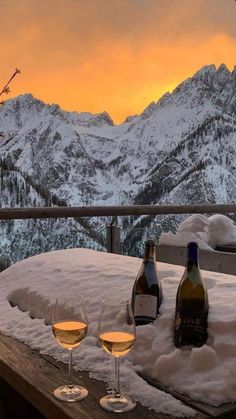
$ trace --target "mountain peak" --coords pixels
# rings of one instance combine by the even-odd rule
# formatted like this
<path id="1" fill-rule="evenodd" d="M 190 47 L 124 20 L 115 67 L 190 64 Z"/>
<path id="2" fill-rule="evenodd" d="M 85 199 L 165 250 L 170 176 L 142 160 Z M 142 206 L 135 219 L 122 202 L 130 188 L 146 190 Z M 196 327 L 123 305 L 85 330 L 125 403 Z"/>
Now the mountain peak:
<path id="1" fill-rule="evenodd" d="M 1 109 L 11 109 L 15 112 L 19 112 L 26 111 L 27 119 L 30 118 L 31 111 L 36 113 L 41 112 L 44 108 L 45 112 L 45 115 L 58 116 L 64 121 L 71 122 L 70 116 L 74 115 L 72 119 L 77 120 L 80 124 L 88 126 L 92 125 L 98 127 L 104 125 L 108 125 L 113 126 L 114 124 L 112 119 L 109 114 L 105 111 L 100 113 L 95 114 L 88 112 L 69 112 L 62 109 L 59 105 L 54 103 L 50 104 L 46 103 L 43 101 L 34 97 L 31 93 L 26 93 L 17 96 L 6 101 L 4 107 Z"/>
<path id="2" fill-rule="evenodd" d="M 229 75 L 230 75 L 230 71 L 227 66 L 223 63 L 222 63 L 218 69 L 217 71 L 218 75 L 220 73 L 225 73 Z"/>
<path id="3" fill-rule="evenodd" d="M 221 64 L 217 71 L 217 80 L 220 86 L 224 86 L 226 83 L 230 82 L 231 74 L 231 73 L 225 64 Z"/>
<path id="4" fill-rule="evenodd" d="M 36 103 L 40 103 L 44 105 L 45 105 L 45 103 L 39 99 L 35 98 L 31 93 L 24 93 L 26 94 L 22 94 L 12 99 L 13 101 L 17 101 L 23 104 Z"/>
<path id="5" fill-rule="evenodd" d="M 217 70 L 215 65 L 213 64 L 209 64 L 211 65 L 206 65 L 204 66 L 193 75 L 193 78 L 197 78 L 200 79 L 207 77 L 205 76 L 210 76 L 216 74 Z"/>
<path id="6" fill-rule="evenodd" d="M 94 115 L 93 116 L 94 121 L 97 121 L 97 125 L 103 125 L 104 123 L 112 126 L 114 125 L 113 121 L 109 114 L 105 111 L 102 112 Z"/>
<path id="7" fill-rule="evenodd" d="M 221 82 L 225 81 L 230 78 L 231 73 L 227 66 L 223 63 L 219 66 L 218 70 L 214 64 L 204 66 L 193 75 L 192 79 L 198 80 L 202 80 L 207 81 L 213 78 Z"/>
<path id="8" fill-rule="evenodd" d="M 12 108 L 15 110 L 24 109 L 28 110 L 34 108 L 40 110 L 45 106 L 45 103 L 39 99 L 35 98 L 31 93 L 25 93 L 27 94 L 22 94 L 10 99 L 5 102 L 5 106 Z"/>

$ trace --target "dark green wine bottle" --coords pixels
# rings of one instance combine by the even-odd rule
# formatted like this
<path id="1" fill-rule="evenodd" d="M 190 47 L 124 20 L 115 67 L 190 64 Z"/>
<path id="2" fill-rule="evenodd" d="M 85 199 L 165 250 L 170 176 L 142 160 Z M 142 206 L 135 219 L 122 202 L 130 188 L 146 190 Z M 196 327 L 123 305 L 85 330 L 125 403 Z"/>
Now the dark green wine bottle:
<path id="1" fill-rule="evenodd" d="M 159 313 L 159 309 L 162 299 L 162 287 L 157 272 L 155 260 L 156 258 L 156 244 L 154 240 L 149 240 L 145 242 L 145 251 L 143 261 L 140 269 L 134 284 L 132 296 L 132 307 L 134 314 L 135 321 L 136 325 L 144 325 L 153 322 L 157 317 Z"/>
<path id="2" fill-rule="evenodd" d="M 176 297 L 176 306 L 174 330 L 174 342 L 176 347 L 189 346 L 199 347 L 205 344 L 208 337 L 207 328 L 208 308 L 209 310 L 208 301 L 208 297 L 207 290 L 201 276 L 199 265 L 198 250 L 198 245 L 194 242 L 188 243 L 187 263 L 184 273 L 179 285 Z"/>

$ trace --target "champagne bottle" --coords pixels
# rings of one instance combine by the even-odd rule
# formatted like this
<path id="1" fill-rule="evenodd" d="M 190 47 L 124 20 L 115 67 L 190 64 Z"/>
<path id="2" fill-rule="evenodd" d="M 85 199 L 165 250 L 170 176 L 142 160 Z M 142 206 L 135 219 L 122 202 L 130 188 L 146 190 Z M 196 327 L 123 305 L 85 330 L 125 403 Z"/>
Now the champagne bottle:
<path id="1" fill-rule="evenodd" d="M 156 244 L 154 240 L 149 240 L 145 242 L 145 251 L 143 261 L 140 269 L 134 284 L 132 296 L 132 308 L 134 313 L 135 323 L 137 325 L 144 325 L 153 322 L 157 317 L 159 313 L 159 309 L 162 299 L 162 290 L 161 283 L 158 276 L 156 266 L 155 260 L 156 250 Z"/>
<path id="2" fill-rule="evenodd" d="M 176 297 L 176 306 L 174 330 L 174 342 L 176 347 L 187 346 L 192 346 L 199 347 L 206 343 L 208 335 L 207 330 L 208 304 L 208 297 L 207 290 L 201 276 L 198 258 L 198 244 L 193 242 L 188 243 L 187 262 L 184 273 L 179 285 Z"/>

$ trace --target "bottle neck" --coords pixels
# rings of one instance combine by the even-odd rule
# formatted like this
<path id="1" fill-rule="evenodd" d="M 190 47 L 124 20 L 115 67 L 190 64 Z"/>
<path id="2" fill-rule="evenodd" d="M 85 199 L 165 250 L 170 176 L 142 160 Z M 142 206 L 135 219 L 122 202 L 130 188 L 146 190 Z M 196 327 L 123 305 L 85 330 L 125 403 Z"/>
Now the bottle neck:
<path id="1" fill-rule="evenodd" d="M 187 257 L 187 266 L 194 266 L 192 265 L 198 266 L 199 264 L 199 254 L 198 247 L 193 245 L 192 247 L 191 244 L 188 248 Z"/>
<path id="2" fill-rule="evenodd" d="M 144 262 L 151 261 L 155 262 L 156 258 L 156 246 L 147 244 L 146 243 L 144 256 L 143 260 Z"/>

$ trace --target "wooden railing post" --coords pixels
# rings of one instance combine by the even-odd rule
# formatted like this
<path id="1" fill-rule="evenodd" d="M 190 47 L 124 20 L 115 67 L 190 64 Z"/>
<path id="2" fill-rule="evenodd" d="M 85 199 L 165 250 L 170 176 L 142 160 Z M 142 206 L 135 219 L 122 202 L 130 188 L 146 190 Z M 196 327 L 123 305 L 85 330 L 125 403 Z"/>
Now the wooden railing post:
<path id="1" fill-rule="evenodd" d="M 119 227 L 116 225 L 112 224 L 108 224 L 106 227 L 107 235 L 107 252 L 113 253 L 120 254 L 120 227 Z"/>

